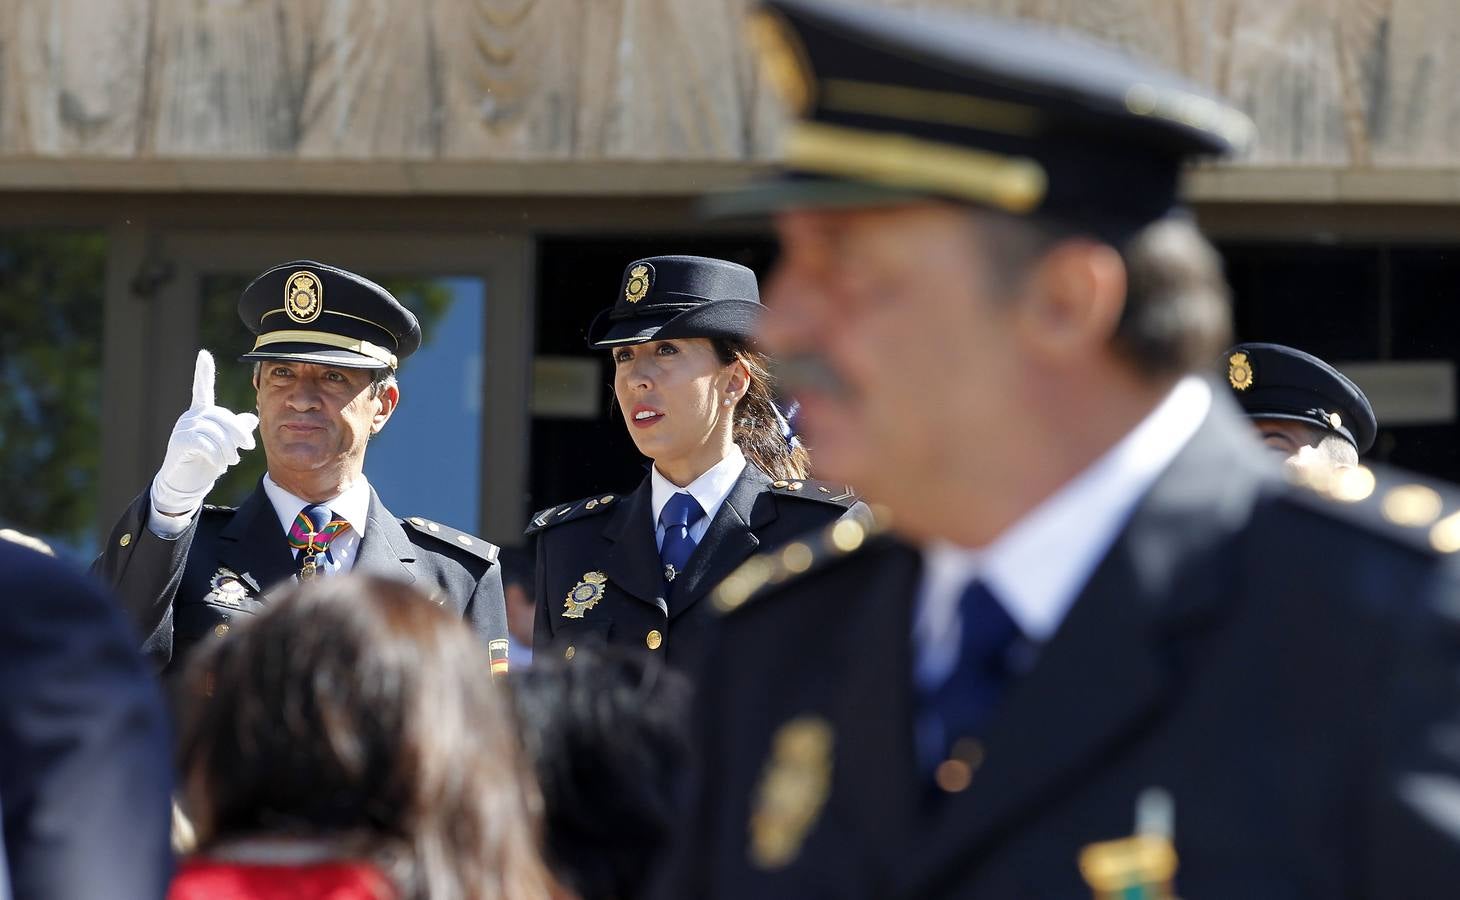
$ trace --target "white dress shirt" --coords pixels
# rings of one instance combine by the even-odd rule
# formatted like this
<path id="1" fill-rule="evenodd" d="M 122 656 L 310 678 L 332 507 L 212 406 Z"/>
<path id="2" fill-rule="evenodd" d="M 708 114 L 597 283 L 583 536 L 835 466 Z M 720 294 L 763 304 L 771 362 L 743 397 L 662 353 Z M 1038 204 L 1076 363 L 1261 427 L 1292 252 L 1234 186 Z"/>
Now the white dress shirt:
<path id="1" fill-rule="evenodd" d="M 1198 429 L 1212 407 L 1211 387 L 1201 379 L 1190 375 L 1179 382 L 1153 411 L 1105 454 L 983 548 L 969 549 L 938 541 L 923 547 L 924 570 L 913 625 L 917 683 L 927 689 L 938 686 L 951 674 L 957 663 L 961 633 L 959 600 L 966 585 L 974 578 L 981 578 L 1034 648 L 1050 639 L 1123 528 L 1136 505 Z"/>
<path id="2" fill-rule="evenodd" d="M 330 575 L 350 571 L 358 554 L 358 548 L 365 531 L 370 503 L 370 490 L 368 482 L 362 474 L 359 479 L 340 495 L 321 504 L 329 509 L 333 517 L 348 521 L 351 528 L 330 542 L 328 556 L 321 567 L 323 574 Z M 292 494 L 275 483 L 266 473 L 262 480 L 263 489 L 274 508 L 286 538 L 297 515 L 311 503 Z"/>
<path id="3" fill-rule="evenodd" d="M 655 524 L 656 544 L 661 550 L 666 528 L 659 522 L 662 511 L 672 494 L 685 490 L 696 500 L 706 514 L 689 528 L 689 536 L 697 544 L 706 532 L 711 521 L 746 467 L 746 460 L 738 445 L 732 444 L 726 456 L 683 489 L 675 485 L 662 475 L 656 467 L 651 469 L 652 509 Z"/>

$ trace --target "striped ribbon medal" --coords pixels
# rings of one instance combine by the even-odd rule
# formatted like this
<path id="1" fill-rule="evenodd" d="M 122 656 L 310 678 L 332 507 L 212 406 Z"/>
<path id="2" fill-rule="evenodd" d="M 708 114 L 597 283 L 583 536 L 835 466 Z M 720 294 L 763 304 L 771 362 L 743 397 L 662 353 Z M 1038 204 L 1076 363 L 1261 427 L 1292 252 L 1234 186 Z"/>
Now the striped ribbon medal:
<path id="1" fill-rule="evenodd" d="M 299 564 L 299 577 L 302 582 L 316 578 L 321 555 L 329 558 L 329 543 L 350 528 L 348 521 L 332 518 L 329 510 L 321 505 L 311 505 L 304 508 L 296 517 L 288 533 L 289 546 L 296 551 Z"/>

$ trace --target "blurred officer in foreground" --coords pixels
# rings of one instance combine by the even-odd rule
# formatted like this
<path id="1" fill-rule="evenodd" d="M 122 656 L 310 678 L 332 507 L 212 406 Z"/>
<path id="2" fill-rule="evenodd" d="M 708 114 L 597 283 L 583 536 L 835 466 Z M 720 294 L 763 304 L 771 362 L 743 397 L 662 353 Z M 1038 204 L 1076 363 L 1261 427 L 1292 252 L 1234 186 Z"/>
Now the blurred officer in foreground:
<path id="1" fill-rule="evenodd" d="M 4 888 L 6 873 L 0 873 L 0 897 L 88 900 L 163 897 L 171 874 L 170 826 L 171 748 L 163 702 L 154 678 L 136 649 L 134 636 L 114 600 L 68 567 L 11 539 L 0 539 L 0 593 L 5 611 L 0 618 L 0 810 L 3 814 L 3 862 L 9 865 L 10 894 Z"/>
<path id="2" fill-rule="evenodd" d="M 507 637 L 503 595 L 495 545 L 419 516 L 399 520 L 385 506 L 362 474 L 368 439 L 385 427 L 401 396 L 396 379 L 397 363 L 419 348 L 421 336 L 416 317 L 383 288 L 355 274 L 310 260 L 272 267 L 243 290 L 238 313 L 258 339 L 242 360 L 253 361 L 258 414 L 233 412 L 213 404 L 214 363 L 207 351 L 199 351 L 190 408 L 176 421 L 162 466 L 149 488 L 123 513 L 93 569 L 115 586 L 146 636 L 144 649 L 167 673 L 178 671 L 193 645 L 226 635 L 235 616 L 256 614 L 277 585 L 354 570 L 405 581 L 462 614 L 491 649 L 494 669 L 506 670 Z M 217 478 L 254 445 L 254 427 L 259 427 L 269 472 L 238 509 L 202 505 Z"/>
<path id="3" fill-rule="evenodd" d="M 1226 378 L 1239 404 L 1251 419 L 1264 443 L 1290 461 L 1338 466 L 1356 466 L 1359 456 L 1371 449 L 1377 430 L 1377 421 L 1367 397 L 1355 383 L 1321 359 L 1291 347 L 1268 343 L 1243 343 L 1231 347 L 1223 357 Z"/>
<path id="4" fill-rule="evenodd" d="M 589 328 L 589 344 L 612 356 L 615 401 L 637 449 L 653 463 L 649 473 L 628 495 L 599 494 L 534 514 L 527 530 L 536 544 L 538 607 L 534 650 L 570 657 L 585 643 L 602 643 L 654 653 L 687 672 L 699 662 L 707 633 L 718 621 L 704 601 L 717 583 L 756 552 L 777 548 L 845 516 L 869 516 L 849 487 L 807 479 L 809 459 L 775 406 L 768 358 L 751 344 L 762 308 L 754 272 L 725 260 L 691 256 L 659 256 L 635 261 L 626 266 L 614 305 L 602 311 Z"/>
<path id="5" fill-rule="evenodd" d="M 994 21 L 775 0 L 755 20 L 770 66 L 801 115 L 787 134 L 788 177 L 726 200 L 774 209 L 783 251 L 762 335 L 796 372 L 803 424 L 823 476 L 853 482 L 891 510 L 892 535 L 838 522 L 806 554 L 760 557 L 731 576 L 712 599 L 724 615 L 696 697 L 700 778 L 674 896 L 945 898 L 1172 896 L 1192 898 L 1452 897 L 1460 880 L 1459 628 L 1460 586 L 1443 556 L 1460 548 L 1460 503 L 1424 485 L 1392 485 L 1359 468 L 1305 490 L 1284 481 L 1228 395 L 1198 376 L 1228 341 L 1228 307 L 1217 254 L 1175 207 L 1182 162 L 1244 142 L 1249 121 L 1183 83 L 1096 46 Z"/>

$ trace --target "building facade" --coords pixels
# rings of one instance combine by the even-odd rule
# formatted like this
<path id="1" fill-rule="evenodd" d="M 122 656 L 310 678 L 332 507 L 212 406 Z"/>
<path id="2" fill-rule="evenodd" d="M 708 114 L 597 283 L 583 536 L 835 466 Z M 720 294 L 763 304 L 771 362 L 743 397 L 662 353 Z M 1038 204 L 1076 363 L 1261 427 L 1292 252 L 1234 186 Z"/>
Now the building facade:
<path id="1" fill-rule="evenodd" d="M 426 348 L 402 367 L 402 409 L 370 452 L 369 474 L 399 513 L 435 517 L 513 544 L 530 509 L 588 493 L 630 488 L 643 473 L 622 425 L 611 414 L 606 361 L 584 349 L 582 335 L 593 312 L 611 302 L 623 264 L 636 256 L 683 251 L 725 256 L 765 270 L 775 255 L 766 222 L 705 222 L 695 214 L 696 197 L 759 173 L 777 154 L 778 111 L 742 40 L 742 0 L 10 0 L 0 4 L 0 368 L 8 388 L 0 402 L 0 523 L 47 535 L 81 556 L 159 465 L 170 425 L 186 404 L 192 358 L 200 345 L 220 355 L 220 402 L 250 405 L 246 367 L 226 365 L 248 342 L 233 305 L 248 277 L 281 260 L 310 257 L 353 268 L 387 284 L 422 315 Z M 1259 143 L 1242 159 L 1191 173 L 1192 209 L 1226 254 L 1241 338 L 1292 343 L 1340 364 L 1371 392 L 1383 427 L 1374 457 L 1460 480 L 1455 414 L 1460 238 L 1460 122 L 1449 87 L 1460 80 L 1460 25 L 1440 0 L 1345 4 L 1304 0 L 894 0 L 915 14 L 952 7 L 1027 18 L 1083 33 L 1178 69 L 1242 106 L 1258 125 Z M 253 458 L 219 488 L 219 500 L 242 497 L 263 466 Z"/>

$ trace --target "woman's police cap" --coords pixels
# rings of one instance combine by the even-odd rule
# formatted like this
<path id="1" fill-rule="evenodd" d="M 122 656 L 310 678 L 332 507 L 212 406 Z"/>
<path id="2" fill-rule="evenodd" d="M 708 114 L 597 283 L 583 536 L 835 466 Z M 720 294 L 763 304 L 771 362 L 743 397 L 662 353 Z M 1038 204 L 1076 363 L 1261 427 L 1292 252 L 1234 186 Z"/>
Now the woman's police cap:
<path id="1" fill-rule="evenodd" d="M 256 278 L 241 294 L 238 310 L 242 321 L 257 338 L 251 351 L 240 358 L 246 360 L 288 360 L 353 368 L 396 369 L 400 361 L 419 349 L 422 336 L 417 318 L 384 288 L 355 273 L 314 261 L 299 260 L 273 267 Z"/>
<path id="2" fill-rule="evenodd" d="M 729 261 L 695 256 L 657 256 L 634 261 L 626 267 L 614 305 L 600 313 L 589 327 L 588 344 L 595 349 L 677 338 L 719 338 L 749 342 L 754 339 L 757 320 L 762 311 L 756 278 L 749 268 Z"/>
<path id="3" fill-rule="evenodd" d="M 1054 219 L 1099 235 L 1126 234 L 1167 214 L 1176 204 L 1183 163 L 1192 157 L 1223 154 L 1249 144 L 1255 130 L 1247 116 L 1181 79 L 1092 42 L 1026 25 L 963 14 L 907 11 L 810 0 L 767 0 L 750 20 L 750 33 L 766 78 L 784 99 L 793 117 L 785 141 L 785 173 L 781 178 L 708 199 L 709 211 L 729 215 L 818 206 L 865 206 L 935 198 Z"/>
<path id="4" fill-rule="evenodd" d="M 1249 417 L 1261 419 L 1278 419 L 1302 422 L 1339 436 L 1355 446 L 1360 454 L 1367 452 L 1373 444 L 1377 429 L 1376 417 L 1366 396 L 1356 384 L 1323 360 L 1295 348 L 1271 343 L 1242 343 L 1230 348 L 1220 362 L 1238 402 Z"/>

